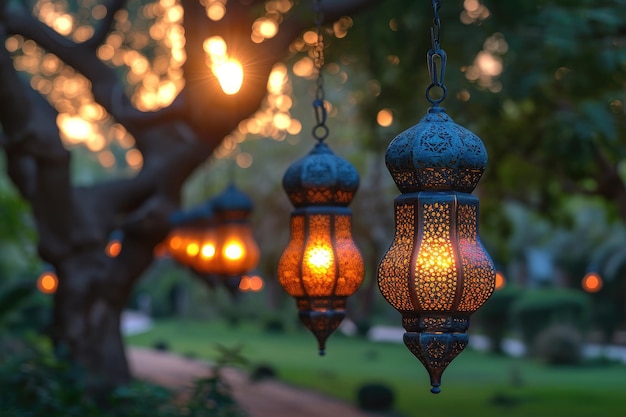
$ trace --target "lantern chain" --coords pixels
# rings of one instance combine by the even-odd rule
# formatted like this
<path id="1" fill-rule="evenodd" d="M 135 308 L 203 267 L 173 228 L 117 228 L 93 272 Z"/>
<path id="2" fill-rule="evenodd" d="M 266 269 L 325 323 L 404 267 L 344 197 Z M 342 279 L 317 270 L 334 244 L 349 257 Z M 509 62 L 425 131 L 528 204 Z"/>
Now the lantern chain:
<path id="1" fill-rule="evenodd" d="M 427 60 L 430 79 L 430 83 L 426 90 L 426 97 L 428 101 L 436 107 L 447 97 L 447 89 L 444 83 L 445 69 L 446 71 L 447 56 L 445 52 L 441 47 L 440 43 L 441 31 L 441 24 L 439 12 L 443 0 L 432 0 L 432 4 L 434 13 L 433 24 L 431 28 L 431 35 L 432 47 L 427 54 Z M 437 86 L 441 91 L 440 97 L 434 99 L 431 95 L 431 90 Z"/>
<path id="2" fill-rule="evenodd" d="M 313 137 L 320 143 L 324 141 L 329 136 L 329 130 L 326 124 L 327 118 L 327 113 L 324 102 L 325 101 L 324 82 L 322 71 L 324 64 L 324 40 L 322 30 L 322 25 L 324 17 L 321 7 L 321 0 L 315 0 L 314 6 L 315 8 L 315 22 L 317 30 L 317 40 L 314 51 L 315 57 L 315 67 L 318 72 L 316 83 L 316 91 L 315 98 L 313 105 L 316 120 L 316 124 L 312 130 Z"/>

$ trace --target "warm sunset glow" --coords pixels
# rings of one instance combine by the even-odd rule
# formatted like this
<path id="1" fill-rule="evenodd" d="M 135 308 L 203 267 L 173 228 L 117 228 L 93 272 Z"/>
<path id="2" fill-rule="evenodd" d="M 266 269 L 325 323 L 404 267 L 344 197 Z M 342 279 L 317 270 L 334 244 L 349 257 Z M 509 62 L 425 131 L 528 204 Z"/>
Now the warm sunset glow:
<path id="1" fill-rule="evenodd" d="M 320 273 L 325 273 L 330 267 L 333 261 L 333 256 L 332 249 L 328 247 L 324 246 L 316 246 L 306 252 L 305 257 L 305 261 L 315 272 Z"/>
<path id="2" fill-rule="evenodd" d="M 581 283 L 583 290 L 589 293 L 596 293 L 600 291 L 603 287 L 603 282 L 602 278 L 598 274 L 594 272 L 589 272 L 591 273 L 586 274 Z"/>
<path id="3" fill-rule="evenodd" d="M 223 254 L 226 259 L 235 261 L 241 259 L 245 254 L 245 250 L 241 242 L 237 241 L 230 241 L 225 244 L 223 251 Z"/>
<path id="4" fill-rule="evenodd" d="M 58 285 L 58 279 L 56 275 L 52 272 L 43 272 L 39 277 L 37 281 L 37 287 L 39 291 L 45 294 L 52 294 L 56 292 Z"/>
<path id="5" fill-rule="evenodd" d="M 233 95 L 239 92 L 242 86 L 244 74 L 242 65 L 238 60 L 231 58 L 224 62 L 217 64 L 212 67 L 213 72 L 217 78 L 224 93 L 228 95 Z"/>
<path id="6" fill-rule="evenodd" d="M 496 272 L 495 283 L 495 290 L 499 290 L 505 287 L 506 285 L 506 279 L 503 273 L 499 271 Z"/>
<path id="7" fill-rule="evenodd" d="M 109 242 L 105 249 L 105 253 L 110 257 L 113 258 L 117 257 L 120 253 L 122 248 L 122 246 L 121 242 L 117 240 L 114 240 Z"/>
<path id="8" fill-rule="evenodd" d="M 383 109 L 378 112 L 377 117 L 377 122 L 380 126 L 385 127 L 386 127 L 390 126 L 393 122 L 393 115 L 390 109 Z"/>

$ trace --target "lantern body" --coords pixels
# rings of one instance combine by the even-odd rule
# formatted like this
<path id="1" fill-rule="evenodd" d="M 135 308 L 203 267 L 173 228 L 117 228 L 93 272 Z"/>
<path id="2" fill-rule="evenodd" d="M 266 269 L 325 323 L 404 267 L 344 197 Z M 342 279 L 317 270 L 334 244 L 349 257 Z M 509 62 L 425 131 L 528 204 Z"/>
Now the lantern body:
<path id="1" fill-rule="evenodd" d="M 387 301 L 402 314 L 405 344 L 427 369 L 431 377 L 432 392 L 437 393 L 441 382 L 441 375 L 447 366 L 468 344 L 466 331 L 469 326 L 469 318 L 492 294 L 495 284 L 495 268 L 478 235 L 478 199 L 470 195 L 478 182 L 487 162 L 486 150 L 478 137 L 453 122 L 441 107 L 431 108 L 420 123 L 399 135 L 390 143 L 386 156 L 387 166 L 402 194 L 396 198 L 394 206 L 396 230 L 393 242 L 380 263 L 378 273 L 379 289 Z"/>
<path id="2" fill-rule="evenodd" d="M 362 282 L 364 273 L 363 259 L 352 237 L 351 228 L 351 212 L 346 206 L 350 203 L 358 186 L 358 173 L 348 162 L 334 155 L 325 144 L 319 142 L 309 154 L 292 165 L 287 171 L 283 179 L 283 185 L 295 208 L 290 218 L 290 240 L 278 263 L 278 280 L 285 291 L 296 299 L 300 319 L 307 328 L 313 332 L 318 341 L 320 354 L 324 354 L 326 339 L 339 325 L 345 316 L 346 299 L 356 291 Z"/>
<path id="3" fill-rule="evenodd" d="M 252 233 L 250 223 L 248 219 L 253 206 L 251 200 L 233 185 L 231 185 L 213 200 L 213 208 L 215 215 L 215 246 L 214 273 L 224 276 L 237 290 L 241 276 L 257 266 L 260 256 L 260 252 Z"/>

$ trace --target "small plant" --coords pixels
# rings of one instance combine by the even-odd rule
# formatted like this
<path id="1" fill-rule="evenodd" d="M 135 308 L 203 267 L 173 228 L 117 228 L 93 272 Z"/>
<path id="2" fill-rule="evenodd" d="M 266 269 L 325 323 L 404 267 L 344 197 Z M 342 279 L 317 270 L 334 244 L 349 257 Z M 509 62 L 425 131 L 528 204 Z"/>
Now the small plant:
<path id="1" fill-rule="evenodd" d="M 571 325 L 563 324 L 557 324 L 544 329 L 537 337 L 533 345 L 533 354 L 546 363 L 552 365 L 572 365 L 579 364 L 582 359 L 582 355 L 583 339 L 580 331 Z"/>
<path id="2" fill-rule="evenodd" d="M 386 385 L 379 383 L 370 383 L 363 385 L 358 389 L 357 396 L 358 408 L 369 411 L 387 411 L 392 409 L 394 398 L 394 393 L 392 389 Z"/>

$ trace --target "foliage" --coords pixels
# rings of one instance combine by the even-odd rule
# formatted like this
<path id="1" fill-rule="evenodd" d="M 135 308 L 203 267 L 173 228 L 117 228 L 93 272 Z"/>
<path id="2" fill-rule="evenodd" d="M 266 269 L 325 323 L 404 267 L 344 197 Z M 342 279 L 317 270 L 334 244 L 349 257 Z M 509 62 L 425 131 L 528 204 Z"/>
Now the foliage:
<path id="1" fill-rule="evenodd" d="M 582 357 L 583 339 L 579 329 L 569 324 L 554 324 L 542 330 L 537 336 L 532 347 L 533 356 L 538 358 L 550 365 L 573 365 L 581 363 Z"/>
<path id="2" fill-rule="evenodd" d="M 519 326 L 523 340 L 527 346 L 532 346 L 538 335 L 545 329 L 555 324 L 568 324 L 582 332 L 587 329 L 589 321 L 589 301 L 587 295 L 579 291 L 563 289 L 547 288 L 526 291 L 513 305 L 513 314 L 515 322 Z"/>
<path id="3" fill-rule="evenodd" d="M 392 389 L 388 386 L 384 384 L 374 383 L 368 383 L 360 387 L 357 392 L 357 403 L 360 409 L 371 411 L 384 411 L 392 409 L 394 400 L 394 394 Z"/>
<path id="4" fill-rule="evenodd" d="M 222 367 L 243 361 L 236 351 L 222 348 L 221 358 L 213 371 L 213 376 L 196 381 L 193 391 L 188 400 L 181 402 L 176 400 L 173 394 L 164 388 L 143 382 L 136 382 L 116 388 L 102 406 L 94 401 L 81 384 L 82 372 L 62 361 L 56 359 L 40 340 L 29 341 L 13 338 L 0 339 L 0 387 L 19 387 L 7 395 L 0 395 L 0 409 L 3 417 L 84 417 L 245 417 L 245 413 L 241 410 L 232 396 L 232 392 L 221 373 Z"/>

